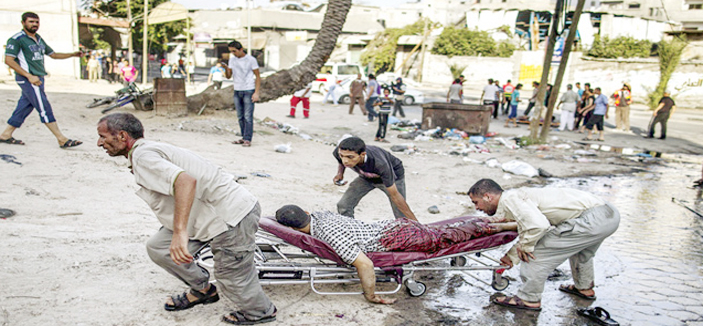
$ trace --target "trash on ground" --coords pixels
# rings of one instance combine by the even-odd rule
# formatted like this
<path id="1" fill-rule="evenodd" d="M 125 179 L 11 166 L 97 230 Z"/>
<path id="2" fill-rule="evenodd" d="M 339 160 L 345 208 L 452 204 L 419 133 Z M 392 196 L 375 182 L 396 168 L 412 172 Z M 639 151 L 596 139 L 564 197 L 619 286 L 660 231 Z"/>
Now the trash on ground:
<path id="1" fill-rule="evenodd" d="M 596 153 L 588 150 L 584 150 L 578 149 L 580 150 L 575 150 L 574 153 L 575 155 L 590 156 L 595 156 L 598 154 Z"/>
<path id="2" fill-rule="evenodd" d="M 395 145 L 391 146 L 391 151 L 394 152 L 401 152 L 412 153 L 416 151 L 417 151 L 417 149 L 414 144 L 410 143 L 411 144 L 403 144 Z"/>
<path id="3" fill-rule="evenodd" d="M 310 135 L 302 133 L 300 133 L 299 136 L 305 140 L 311 140 L 313 139 Z"/>
<path id="4" fill-rule="evenodd" d="M 501 137 L 498 137 L 494 139 L 499 142 L 505 146 L 506 147 L 512 149 L 516 149 L 520 147 L 516 144 L 509 144 L 505 139 Z"/>
<path id="5" fill-rule="evenodd" d="M 542 168 L 538 168 L 538 172 L 539 176 L 548 178 L 553 177 L 553 174 L 552 174 L 548 172 Z"/>
<path id="6" fill-rule="evenodd" d="M 484 144 L 486 141 L 485 137 L 481 136 L 470 136 L 469 138 L 469 142 L 473 144 Z"/>
<path id="7" fill-rule="evenodd" d="M 440 212 L 439 208 L 435 205 L 428 207 L 428 212 L 432 214 L 436 214 L 440 213 Z"/>
<path id="8" fill-rule="evenodd" d="M 561 149 L 571 149 L 571 145 L 567 144 L 559 144 L 553 147 L 556 147 L 554 148 Z"/>
<path id="9" fill-rule="evenodd" d="M 22 163 L 18 161 L 16 157 L 12 155 L 6 154 L 0 154 L 0 159 L 8 163 L 14 163 L 12 164 L 22 165 Z"/>
<path id="10" fill-rule="evenodd" d="M 534 177 L 539 175 L 538 170 L 529 164 L 525 162 L 517 160 L 512 160 L 502 164 L 501 168 L 506 172 L 509 172 L 518 175 L 523 175 L 529 177 Z"/>
<path id="11" fill-rule="evenodd" d="M 492 158 L 485 161 L 485 165 L 491 168 L 496 168 L 501 167 L 501 163 L 496 159 L 494 158 Z"/>
<path id="12" fill-rule="evenodd" d="M 291 143 L 286 143 L 288 144 L 282 144 L 276 145 L 274 146 L 274 150 L 279 153 L 290 153 L 292 149 L 291 147 Z"/>
<path id="13" fill-rule="evenodd" d="M 266 173 L 260 172 L 255 172 L 251 173 L 251 175 L 259 177 L 263 177 L 266 178 L 271 177 L 271 175 Z"/>

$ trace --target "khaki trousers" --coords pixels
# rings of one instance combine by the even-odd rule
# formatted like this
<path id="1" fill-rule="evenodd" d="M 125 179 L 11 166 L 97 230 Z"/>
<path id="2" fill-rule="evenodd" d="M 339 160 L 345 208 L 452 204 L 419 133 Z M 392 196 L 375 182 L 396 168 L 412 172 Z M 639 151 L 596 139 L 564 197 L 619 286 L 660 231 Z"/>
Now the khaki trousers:
<path id="1" fill-rule="evenodd" d="M 582 290 L 591 289 L 594 285 L 594 273 L 593 258 L 603 240 L 615 232 L 619 226 L 620 216 L 618 210 L 608 202 L 606 205 L 595 207 L 585 211 L 580 216 L 557 225 L 541 238 L 536 245 L 533 253 L 536 259 L 521 263 L 520 277 L 523 283 L 517 294 L 522 300 L 530 302 L 540 302 L 545 282 L 550 273 L 567 259 L 569 259 L 575 287 Z"/>
<path id="2" fill-rule="evenodd" d="M 618 106 L 620 107 L 616 107 L 616 129 L 624 130 L 625 131 L 629 131 L 630 129 L 630 107 L 628 106 Z"/>
<path id="3" fill-rule="evenodd" d="M 228 230 L 209 241 L 214 257 L 215 269 L 218 291 L 233 302 L 239 311 L 249 319 L 256 320 L 270 316 L 274 313 L 275 307 L 263 291 L 258 279 L 258 274 L 254 264 L 255 237 L 261 212 L 259 203 L 250 212 L 237 226 L 229 226 Z M 178 265 L 171 259 L 169 250 L 173 232 L 163 227 L 147 241 L 147 251 L 151 259 L 158 265 L 188 285 L 194 290 L 201 290 L 207 287 L 210 274 L 194 262 L 187 264 Z M 208 243 L 195 240 L 190 240 L 188 246 L 189 251 L 192 255 Z"/>

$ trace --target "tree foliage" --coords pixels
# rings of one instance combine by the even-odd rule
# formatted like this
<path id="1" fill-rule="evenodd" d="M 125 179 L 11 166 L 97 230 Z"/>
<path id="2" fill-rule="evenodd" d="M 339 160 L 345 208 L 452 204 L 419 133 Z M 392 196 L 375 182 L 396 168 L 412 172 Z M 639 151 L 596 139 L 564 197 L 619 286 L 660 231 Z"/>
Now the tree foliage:
<path id="1" fill-rule="evenodd" d="M 421 35 L 424 28 L 424 20 L 420 20 L 402 28 L 388 28 L 383 31 L 378 33 L 372 41 L 367 46 L 360 58 L 362 64 L 365 65 L 372 63 L 374 68 L 374 73 L 381 73 L 387 71 L 392 70 L 395 64 L 397 48 L 397 43 L 399 38 L 404 35 Z M 432 23 L 428 23 L 428 26 L 432 26 Z"/>
<path id="2" fill-rule="evenodd" d="M 516 46 L 507 41 L 496 42 L 487 31 L 470 30 L 462 28 L 446 27 L 436 40 L 432 50 L 432 54 L 452 56 L 487 56 L 510 57 L 516 49 Z"/>
<path id="3" fill-rule="evenodd" d="M 657 52 L 658 52 L 660 72 L 660 79 L 656 88 L 647 94 L 647 102 L 650 109 L 655 109 L 658 105 L 659 101 L 662 97 L 664 92 L 673 73 L 680 61 L 683 51 L 687 44 L 684 37 L 676 37 L 670 40 L 662 40 L 659 44 Z"/>
<path id="4" fill-rule="evenodd" d="M 175 21 L 148 26 L 148 41 L 151 52 L 164 53 L 168 48 L 167 43 L 171 41 L 174 37 L 180 34 L 185 34 L 186 23 L 183 19 L 182 21 Z M 83 6 L 88 7 L 94 12 L 106 17 L 127 18 L 127 0 L 110 0 L 98 1 L 84 0 Z M 135 51 L 141 53 L 143 38 L 143 33 L 144 21 L 142 16 L 144 11 L 144 0 L 131 0 L 130 4 L 133 21 L 132 26 L 132 44 Z M 168 0 L 149 0 L 149 7 L 150 10 L 162 3 L 170 1 Z"/>
<path id="5" fill-rule="evenodd" d="M 645 40 L 638 40 L 632 37 L 626 36 L 622 36 L 612 39 L 606 36 L 602 38 L 600 35 L 596 35 L 590 50 L 588 52 L 588 56 L 599 58 L 631 58 L 635 57 L 646 58 L 650 56 L 652 46 L 652 42 Z"/>

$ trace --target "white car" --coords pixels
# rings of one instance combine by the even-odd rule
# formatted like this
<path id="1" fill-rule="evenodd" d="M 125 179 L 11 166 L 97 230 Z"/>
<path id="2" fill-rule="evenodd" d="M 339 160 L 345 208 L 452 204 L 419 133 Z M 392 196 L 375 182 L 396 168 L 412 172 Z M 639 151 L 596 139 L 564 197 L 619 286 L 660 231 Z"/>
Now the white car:
<path id="1" fill-rule="evenodd" d="M 334 96 L 340 104 L 349 104 L 351 101 L 349 88 L 351 83 L 354 79 L 346 79 L 337 86 L 334 91 Z M 408 87 L 406 87 L 405 97 L 403 101 L 403 105 L 409 106 L 415 104 L 422 104 L 424 101 L 424 95 L 421 91 Z M 380 82 L 381 87 L 390 89 L 390 85 L 383 82 Z"/>

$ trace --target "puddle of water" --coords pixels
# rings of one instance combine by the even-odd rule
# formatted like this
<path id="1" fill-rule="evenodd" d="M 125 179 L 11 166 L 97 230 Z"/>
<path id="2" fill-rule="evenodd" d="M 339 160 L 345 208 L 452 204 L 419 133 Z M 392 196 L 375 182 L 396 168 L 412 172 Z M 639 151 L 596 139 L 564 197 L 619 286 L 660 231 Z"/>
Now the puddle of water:
<path id="1" fill-rule="evenodd" d="M 665 166 L 653 167 L 651 171 L 622 176 L 557 179 L 551 181 L 548 186 L 575 188 L 593 193 L 613 203 L 621 212 L 621 223 L 617 232 L 604 241 L 595 258 L 597 301 L 591 302 L 575 298 L 556 290 L 560 284 L 571 283 L 571 272 L 567 261 L 558 268 L 566 275 L 546 282 L 542 302 L 543 312 L 535 313 L 503 308 L 490 304 L 490 296 L 497 291 L 460 272 L 445 273 L 446 278 L 441 277 L 437 288 L 428 290 L 425 306 L 449 317 L 441 324 L 519 325 L 588 325 L 588 320 L 575 314 L 576 307 L 602 306 L 622 325 L 680 325 L 689 321 L 703 322 L 703 256 L 700 250 L 703 245 L 703 219 L 672 201 L 672 197 L 703 213 L 703 202 L 700 189 L 693 189 L 690 184 L 700 176 L 700 164 L 670 163 Z M 506 272 L 506 276 L 516 279 L 503 293 L 514 295 L 520 284 L 518 267 Z M 490 282 L 490 273 L 475 273 L 480 279 Z M 503 252 L 498 252 L 493 254 L 499 258 Z"/>

